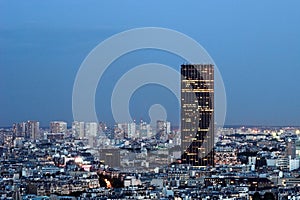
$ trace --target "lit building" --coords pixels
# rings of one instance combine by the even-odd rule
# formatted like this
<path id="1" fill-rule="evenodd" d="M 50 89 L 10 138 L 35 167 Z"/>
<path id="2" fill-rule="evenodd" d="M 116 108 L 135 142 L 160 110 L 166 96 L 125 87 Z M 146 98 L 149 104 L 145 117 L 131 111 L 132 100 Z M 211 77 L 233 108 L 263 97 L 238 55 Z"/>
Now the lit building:
<path id="1" fill-rule="evenodd" d="M 26 121 L 28 122 L 15 123 L 13 126 L 13 130 L 15 138 L 16 137 L 24 137 L 26 139 L 31 139 L 35 140 L 39 138 L 39 122 L 37 121 Z"/>
<path id="2" fill-rule="evenodd" d="M 100 149 L 99 152 L 100 161 L 107 165 L 111 167 L 120 167 L 120 150 L 118 149 Z"/>
<path id="3" fill-rule="evenodd" d="M 240 164 L 240 163 L 237 158 L 237 152 L 233 150 L 227 149 L 219 149 L 215 151 L 215 156 L 214 154 L 215 161 L 215 165 L 236 165 Z"/>
<path id="4" fill-rule="evenodd" d="M 67 123 L 62 121 L 54 121 L 50 122 L 50 132 L 53 133 L 66 133 L 67 129 Z"/>
<path id="5" fill-rule="evenodd" d="M 214 88 L 214 66 L 210 64 L 188 64 L 181 66 L 181 119 L 182 163 L 190 164 L 194 166 L 214 166 Z"/>
<path id="6" fill-rule="evenodd" d="M 84 126 L 85 126 L 84 122 L 82 122 L 74 121 L 72 124 L 72 131 L 73 135 L 77 136 L 76 137 L 81 139 L 84 138 L 85 134 Z"/>
<path id="7" fill-rule="evenodd" d="M 294 141 L 289 138 L 286 146 L 286 156 L 291 156 L 292 159 L 296 158 L 296 146 L 295 141 Z"/>

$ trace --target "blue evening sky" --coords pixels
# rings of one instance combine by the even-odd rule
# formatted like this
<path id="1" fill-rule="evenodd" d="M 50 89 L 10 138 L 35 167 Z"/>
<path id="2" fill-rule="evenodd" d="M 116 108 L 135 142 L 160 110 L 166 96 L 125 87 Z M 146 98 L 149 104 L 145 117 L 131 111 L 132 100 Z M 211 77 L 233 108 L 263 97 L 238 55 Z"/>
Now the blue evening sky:
<path id="1" fill-rule="evenodd" d="M 207 50 L 217 64 L 225 83 L 228 102 L 226 124 L 273 125 L 300 125 L 300 89 L 299 85 L 300 69 L 300 0 L 285 1 L 269 0 L 261 1 L 257 0 L 245 1 L 232 0 L 198 1 L 118 1 L 112 0 L 106 1 L 50 0 L 45 1 L 35 0 L 18 1 L 12 0 L 0 0 L 0 126 L 10 126 L 12 123 L 31 119 L 40 121 L 44 127 L 52 120 L 72 121 L 72 90 L 75 77 L 81 63 L 90 51 L 103 40 L 114 34 L 133 28 L 149 26 L 170 28 L 181 32 L 195 39 Z M 99 120 L 113 123 L 113 118 L 110 109 L 110 96 L 115 83 L 127 70 L 139 64 L 155 62 L 171 65 L 178 69 L 183 60 L 175 56 L 164 52 L 149 50 L 140 52 L 134 52 L 120 58 L 108 70 L 99 83 L 96 96 L 96 106 Z M 148 109 L 152 104 L 161 103 L 168 110 L 168 119 L 174 124 L 178 123 L 178 102 L 172 93 L 165 88 L 154 85 L 149 85 L 139 89 L 132 97 L 130 107 L 132 116 L 136 119 L 149 120 Z"/>

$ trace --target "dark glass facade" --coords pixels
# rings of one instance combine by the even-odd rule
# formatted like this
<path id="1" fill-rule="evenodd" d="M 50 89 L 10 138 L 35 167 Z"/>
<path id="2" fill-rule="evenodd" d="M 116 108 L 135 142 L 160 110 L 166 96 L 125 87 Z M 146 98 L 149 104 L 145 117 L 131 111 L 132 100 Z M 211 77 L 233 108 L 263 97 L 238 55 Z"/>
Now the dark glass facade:
<path id="1" fill-rule="evenodd" d="M 214 66 L 211 64 L 189 64 L 181 66 L 181 123 L 182 163 L 189 164 L 196 166 L 214 166 Z"/>

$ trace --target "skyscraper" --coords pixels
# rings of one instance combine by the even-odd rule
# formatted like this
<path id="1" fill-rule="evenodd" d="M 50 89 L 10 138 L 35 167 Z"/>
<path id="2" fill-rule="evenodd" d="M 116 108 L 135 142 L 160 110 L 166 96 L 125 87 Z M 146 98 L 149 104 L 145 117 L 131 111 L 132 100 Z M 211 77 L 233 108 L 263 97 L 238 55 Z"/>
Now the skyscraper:
<path id="1" fill-rule="evenodd" d="M 181 66 L 181 123 L 182 157 L 182 163 L 190 164 L 194 166 L 214 166 L 214 149 L 213 151 L 214 143 L 214 66 L 211 64 L 188 64 Z"/>

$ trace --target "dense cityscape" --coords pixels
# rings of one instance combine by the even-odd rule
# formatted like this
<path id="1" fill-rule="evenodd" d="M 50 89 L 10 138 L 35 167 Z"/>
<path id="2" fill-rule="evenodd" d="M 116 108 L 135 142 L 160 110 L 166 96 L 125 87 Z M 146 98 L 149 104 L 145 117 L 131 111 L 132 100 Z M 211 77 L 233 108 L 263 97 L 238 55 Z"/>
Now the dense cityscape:
<path id="1" fill-rule="evenodd" d="M 28 0 L 24 1 L 0 0 L 0 200 L 186 200 L 300 200 L 300 88 L 298 83 L 300 71 L 300 0 L 280 1 L 273 0 L 261 1 L 221 1 L 175 1 L 171 0 L 155 1 L 43 0 Z"/>
<path id="2" fill-rule="evenodd" d="M 296 127 L 218 127 L 214 120 L 214 66 L 210 64 L 186 64 L 181 66 L 181 128 L 172 127 L 170 122 L 158 119 L 155 126 L 143 121 L 118 123 L 111 127 L 102 122 L 93 122 L 73 121 L 71 128 L 65 121 L 51 121 L 48 128 L 39 128 L 39 121 L 31 121 L 15 123 L 8 129 L 1 129 L 0 139 L 1 168 L 0 190 L 2 199 L 186 199 L 222 199 L 226 200 L 267 199 L 300 199 L 300 129 Z"/>
<path id="3" fill-rule="evenodd" d="M 10 129 L 1 129 L 1 176 L 0 183 L 1 199 L 30 199 L 233 199 L 258 199 L 257 196 L 267 199 L 277 198 L 282 199 L 296 199 L 300 198 L 299 186 L 300 182 L 299 178 L 300 172 L 299 166 L 300 148 L 300 128 L 294 127 L 230 127 L 218 129 L 217 140 L 215 147 L 215 166 L 200 168 L 180 163 L 180 151 L 172 150 L 181 145 L 177 130 L 172 130 L 169 122 L 157 121 L 157 130 L 153 130 L 146 122 L 117 124 L 113 127 L 108 127 L 103 123 L 95 123 L 73 122 L 71 128 L 67 129 L 67 123 L 58 121 L 50 123 L 50 129 L 40 128 L 38 121 L 29 121 L 15 124 Z M 141 159 L 127 159 L 134 156 Z M 122 154 L 127 156 L 123 160 Z"/>

